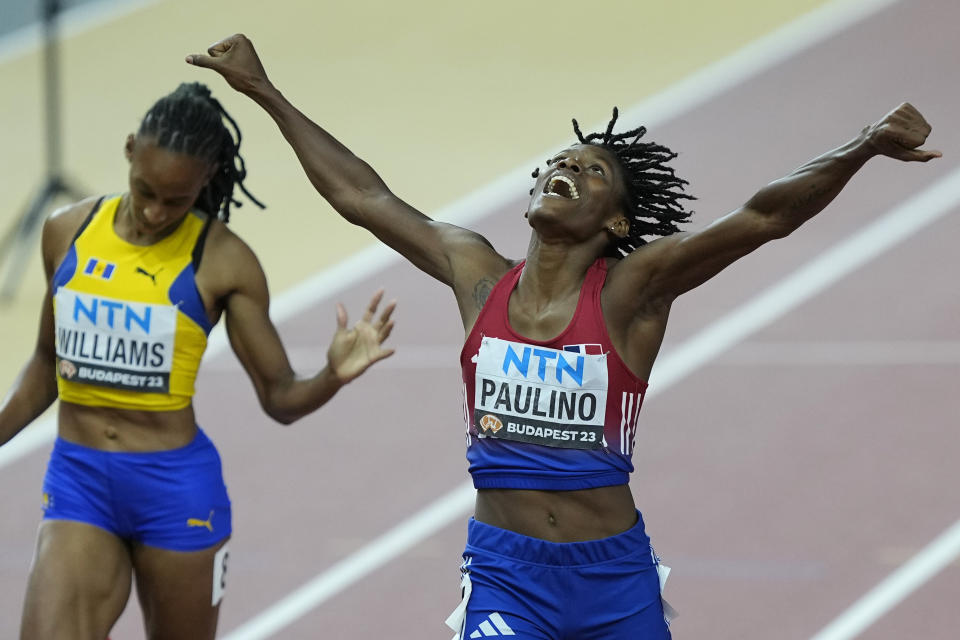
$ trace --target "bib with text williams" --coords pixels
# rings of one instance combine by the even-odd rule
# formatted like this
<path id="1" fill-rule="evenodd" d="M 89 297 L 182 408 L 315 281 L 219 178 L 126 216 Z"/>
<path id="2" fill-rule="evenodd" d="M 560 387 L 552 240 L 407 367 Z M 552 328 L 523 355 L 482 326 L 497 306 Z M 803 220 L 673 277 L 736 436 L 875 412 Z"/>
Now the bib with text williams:
<path id="1" fill-rule="evenodd" d="M 72 291 L 63 287 L 56 292 L 56 349 L 58 360 L 58 371 L 62 378 L 76 382 L 142 392 L 167 393 L 172 365 L 177 316 L 177 308 L 170 305 L 128 302 Z"/>

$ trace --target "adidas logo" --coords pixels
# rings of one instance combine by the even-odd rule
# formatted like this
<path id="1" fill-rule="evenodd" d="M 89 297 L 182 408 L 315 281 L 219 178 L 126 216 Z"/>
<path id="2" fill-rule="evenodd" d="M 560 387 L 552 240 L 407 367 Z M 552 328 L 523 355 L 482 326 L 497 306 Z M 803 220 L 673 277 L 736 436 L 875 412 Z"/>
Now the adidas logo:
<path id="1" fill-rule="evenodd" d="M 471 639 L 487 637 L 506 636 L 512 636 L 516 635 L 499 613 L 494 612 L 487 617 L 469 636 Z"/>

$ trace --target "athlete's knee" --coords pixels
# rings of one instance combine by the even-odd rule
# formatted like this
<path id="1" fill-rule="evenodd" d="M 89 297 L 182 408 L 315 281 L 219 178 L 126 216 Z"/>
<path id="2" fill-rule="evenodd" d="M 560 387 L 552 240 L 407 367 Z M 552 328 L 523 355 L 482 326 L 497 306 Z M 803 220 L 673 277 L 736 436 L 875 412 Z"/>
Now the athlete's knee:
<path id="1" fill-rule="evenodd" d="M 201 640 L 215 636 L 220 603 L 224 597 L 229 556 L 228 539 L 208 549 L 186 553 L 156 548 L 140 548 L 135 555 L 139 589 L 149 640 L 190 637 Z"/>

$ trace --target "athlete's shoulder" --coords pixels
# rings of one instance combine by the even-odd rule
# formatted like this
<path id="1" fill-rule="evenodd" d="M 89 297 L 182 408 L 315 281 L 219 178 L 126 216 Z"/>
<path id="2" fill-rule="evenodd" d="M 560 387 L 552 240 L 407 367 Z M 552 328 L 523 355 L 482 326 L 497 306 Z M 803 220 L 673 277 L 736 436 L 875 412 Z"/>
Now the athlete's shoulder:
<path id="1" fill-rule="evenodd" d="M 92 196 L 82 200 L 63 206 L 53 211 L 44 222 L 45 233 L 53 233 L 68 232 L 71 238 L 103 198 L 99 196 Z"/>
<path id="2" fill-rule="evenodd" d="M 669 251 L 691 235 L 691 232 L 683 231 L 666 236 L 656 238 L 645 244 L 638 247 L 628 255 L 618 261 L 620 264 L 630 265 L 656 259 L 665 252 Z"/>
<path id="3" fill-rule="evenodd" d="M 214 218 L 209 221 L 209 228 L 204 241 L 204 261 L 211 259 L 217 263 L 224 262 L 228 264 L 233 263 L 239 266 L 248 261 L 258 262 L 255 254 L 248 244 L 238 235 L 219 219 Z"/>
<path id="4" fill-rule="evenodd" d="M 608 284 L 616 282 L 621 278 L 632 280 L 634 285 L 638 279 L 642 280 L 647 277 L 661 265 L 664 258 L 686 238 L 690 237 L 691 232 L 679 232 L 664 237 L 660 237 L 638 247 L 628 255 L 622 258 L 608 260 L 608 272 L 610 276 Z"/>
<path id="5" fill-rule="evenodd" d="M 485 271 L 507 270 L 512 267 L 509 260 L 497 251 L 493 245 L 484 235 L 470 229 L 445 222 L 433 221 L 433 223 L 440 231 L 443 243 L 447 246 L 449 257 L 457 263 L 466 263 L 470 266 Z"/>
<path id="6" fill-rule="evenodd" d="M 44 262 L 49 271 L 62 260 L 81 227 L 102 199 L 100 196 L 92 196 L 56 209 L 44 221 L 42 232 L 42 250 Z"/>
<path id="7" fill-rule="evenodd" d="M 509 274 L 521 268 L 525 263 L 525 258 L 514 259 L 510 258 L 505 258 L 496 265 L 497 269 L 493 272 L 494 280 L 498 282 L 504 278 Z"/>
<path id="8" fill-rule="evenodd" d="M 256 254 L 244 240 L 219 219 L 214 218 L 210 221 L 210 225 L 204 241 L 203 255 L 197 275 L 206 283 L 217 298 L 221 298 L 238 290 L 253 287 L 266 287 L 265 276 Z"/>

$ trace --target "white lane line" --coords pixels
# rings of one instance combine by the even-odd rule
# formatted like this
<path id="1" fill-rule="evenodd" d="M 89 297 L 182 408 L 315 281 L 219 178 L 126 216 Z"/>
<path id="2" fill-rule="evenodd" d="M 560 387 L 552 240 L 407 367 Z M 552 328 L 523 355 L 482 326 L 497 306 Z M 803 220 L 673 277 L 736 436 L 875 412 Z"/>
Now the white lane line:
<path id="1" fill-rule="evenodd" d="M 322 574 L 285 597 L 267 611 L 230 633 L 225 640 L 266 638 L 305 614 L 322 602 L 337 594 L 356 582 L 358 578 L 373 572 L 383 565 L 431 536 L 449 524 L 451 513 L 458 515 L 466 512 L 472 507 L 475 493 L 471 483 L 464 483 L 357 551 L 333 565 Z"/>
<path id="2" fill-rule="evenodd" d="M 893 4 L 899 0 L 838 0 L 826 4 L 765 36 L 709 66 L 709 73 L 697 72 L 664 91 L 645 100 L 625 112 L 623 123 L 642 123 L 651 128 L 681 115 L 704 103 L 716 95 L 835 34 L 876 12 Z M 378 242 L 333 266 L 316 273 L 274 298 L 271 305 L 271 315 L 277 325 L 399 261 L 399 255 Z M 524 194 L 531 184 L 530 169 L 566 143 L 560 143 L 549 150 L 539 153 L 494 181 L 435 212 L 434 218 L 463 226 L 468 226 Z M 0 469 L 51 443 L 56 435 L 55 417 L 37 420 L 0 449 Z M 205 361 L 223 352 L 228 344 L 224 328 L 221 322 L 210 335 Z M 131 7 L 138 2 L 144 5 L 157 0 L 130 0 Z M 603 121 L 591 130 L 601 130 L 607 125 Z M 109 6 L 120 0 L 107 0 L 102 5 Z"/>
<path id="3" fill-rule="evenodd" d="M 886 366 L 908 365 L 931 366 L 960 366 L 960 340 L 838 340 L 812 341 L 800 340 L 796 341 L 743 341 L 734 349 L 725 352 L 715 364 L 723 366 Z M 458 356 L 461 344 L 419 344 L 393 343 L 398 354 L 378 365 L 378 370 L 391 369 L 413 370 L 448 369 Z M 307 345 L 287 346 L 287 353 L 295 369 L 324 361 L 327 345 Z M 205 371 L 236 372 L 237 362 L 222 358 L 205 365 Z M 668 344 L 664 351 L 672 349 Z"/>
<path id="4" fill-rule="evenodd" d="M 721 353 L 750 334 L 766 326 L 885 251 L 903 241 L 960 205 L 960 169 L 956 169 L 925 190 L 889 212 L 853 236 L 838 243 L 770 288 L 710 325 L 660 358 L 654 369 L 647 398 L 661 393 L 714 359 Z M 260 640 L 268 637 L 292 623 L 305 613 L 362 578 L 375 569 L 366 559 L 372 556 L 385 560 L 395 558 L 409 547 L 409 541 L 398 542 L 399 531 L 405 531 L 411 521 L 420 521 L 423 510 L 336 564 L 336 575 L 331 569 L 319 575 L 226 636 L 224 640 Z M 466 481 L 440 500 L 448 511 L 439 513 L 431 504 L 430 528 L 421 528 L 422 540 L 470 512 L 473 505 L 472 482 Z"/>
<path id="5" fill-rule="evenodd" d="M 394 369 L 414 370 L 437 369 L 449 370 L 452 364 L 457 361 L 462 345 L 456 344 L 419 344 L 392 342 L 390 346 L 398 351 L 395 355 L 377 365 L 377 370 Z M 305 369 L 325 361 L 328 345 L 305 344 L 303 345 L 285 345 L 288 357 L 295 370 Z M 237 372 L 237 361 L 220 358 L 205 365 L 204 372 Z"/>
<path id="6" fill-rule="evenodd" d="M 855 235 L 835 245 L 810 262 L 673 350 L 662 366 L 655 366 L 651 379 L 651 387 L 670 381 L 676 376 L 685 376 L 689 370 L 689 362 L 700 362 L 714 357 L 734 343 L 772 321 L 882 253 L 946 214 L 960 202 L 960 169 L 957 169 L 871 224 Z"/>
<path id="7" fill-rule="evenodd" d="M 737 366 L 862 366 L 881 365 L 885 366 L 904 365 L 960 365 L 960 341 L 941 340 L 891 341 L 804 341 L 782 342 L 750 342 L 741 344 L 725 354 L 717 364 Z"/>
<path id="8" fill-rule="evenodd" d="M 56 406 L 43 417 L 32 423 L 0 448 L 0 469 L 18 460 L 51 443 L 56 436 L 56 419 L 54 415 L 56 411 Z"/>
<path id="9" fill-rule="evenodd" d="M 59 15 L 58 24 L 61 39 L 75 36 L 149 6 L 157 4 L 160 0 L 98 0 L 93 2 L 67 8 Z M 43 31 L 40 23 L 34 23 L 0 36 L 0 64 L 40 49 L 43 44 Z"/>
<path id="10" fill-rule="evenodd" d="M 814 636 L 811 640 L 848 640 L 855 637 L 896 606 L 914 591 L 928 581 L 953 561 L 960 553 L 960 521 L 957 521 L 906 563 L 895 571 Z"/>
<path id="11" fill-rule="evenodd" d="M 703 68 L 655 96 L 624 112 L 624 122 L 634 122 L 650 126 L 676 118 L 676 105 L 683 105 L 683 111 L 692 110 L 733 86 L 772 68 L 816 44 L 842 32 L 868 17 L 896 3 L 899 0 L 840 0 L 830 2 L 751 42 L 729 56 Z M 592 131 L 603 130 L 604 124 Z"/>

